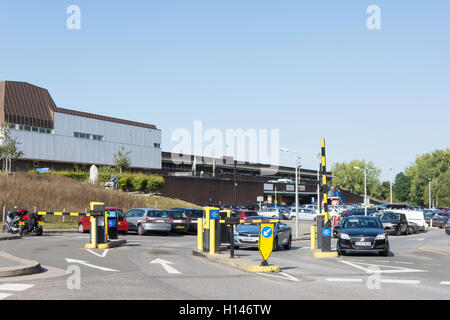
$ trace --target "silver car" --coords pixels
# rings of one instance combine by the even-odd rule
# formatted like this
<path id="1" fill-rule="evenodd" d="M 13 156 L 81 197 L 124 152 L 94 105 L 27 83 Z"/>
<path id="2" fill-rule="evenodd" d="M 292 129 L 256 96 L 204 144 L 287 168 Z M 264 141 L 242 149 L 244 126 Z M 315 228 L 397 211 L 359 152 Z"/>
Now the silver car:
<path id="1" fill-rule="evenodd" d="M 234 235 L 234 246 L 237 250 L 240 247 L 258 247 L 260 228 L 260 223 L 244 223 L 237 226 Z M 273 251 L 276 251 L 281 244 L 287 251 L 291 248 L 292 238 L 292 230 L 290 226 L 280 222 L 274 224 L 274 244 Z"/>
<path id="2" fill-rule="evenodd" d="M 156 209 L 148 208 L 137 208 L 129 210 L 126 214 L 126 217 L 129 224 L 129 231 L 137 231 L 138 235 L 144 235 L 148 231 L 161 232 L 165 235 L 167 235 L 171 229 L 172 225 L 170 219 L 165 211 Z"/>

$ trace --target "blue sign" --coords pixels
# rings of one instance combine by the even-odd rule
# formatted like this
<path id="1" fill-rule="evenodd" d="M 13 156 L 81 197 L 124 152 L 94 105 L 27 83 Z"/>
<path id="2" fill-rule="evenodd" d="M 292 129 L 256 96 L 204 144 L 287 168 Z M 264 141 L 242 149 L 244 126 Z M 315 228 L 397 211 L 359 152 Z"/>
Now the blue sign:
<path id="1" fill-rule="evenodd" d="M 39 173 L 49 172 L 49 168 L 38 168 L 35 170 Z"/>
<path id="2" fill-rule="evenodd" d="M 109 217 L 114 218 L 118 217 L 117 216 L 117 212 L 115 211 L 109 211 L 108 213 Z"/>
<path id="3" fill-rule="evenodd" d="M 112 228 L 116 228 L 117 226 L 117 220 L 108 220 L 109 224 L 109 227 Z"/>
<path id="4" fill-rule="evenodd" d="M 322 236 L 327 237 L 331 236 L 331 228 L 323 228 L 322 231 Z"/>
<path id="5" fill-rule="evenodd" d="M 272 235 L 272 228 L 270 227 L 264 227 L 261 232 L 263 237 L 266 238 L 270 238 Z"/>
<path id="6" fill-rule="evenodd" d="M 214 220 L 218 220 L 219 218 L 219 211 L 217 210 L 210 210 L 210 219 Z"/>

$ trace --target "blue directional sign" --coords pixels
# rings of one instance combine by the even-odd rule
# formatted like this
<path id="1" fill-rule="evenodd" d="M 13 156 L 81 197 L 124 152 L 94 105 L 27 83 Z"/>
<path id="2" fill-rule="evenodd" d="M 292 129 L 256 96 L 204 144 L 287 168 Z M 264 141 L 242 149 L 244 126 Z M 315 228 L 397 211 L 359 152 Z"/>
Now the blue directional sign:
<path id="1" fill-rule="evenodd" d="M 36 172 L 41 173 L 49 172 L 49 168 L 38 168 L 37 167 Z"/>
<path id="2" fill-rule="evenodd" d="M 265 238 L 270 238 L 272 235 L 273 231 L 271 227 L 264 227 L 261 232 L 262 236 Z"/>
<path id="3" fill-rule="evenodd" d="M 322 231 L 322 236 L 327 237 L 331 236 L 331 228 L 323 228 Z"/>
<path id="4" fill-rule="evenodd" d="M 214 220 L 218 220 L 219 218 L 219 210 L 210 210 L 210 219 Z"/>

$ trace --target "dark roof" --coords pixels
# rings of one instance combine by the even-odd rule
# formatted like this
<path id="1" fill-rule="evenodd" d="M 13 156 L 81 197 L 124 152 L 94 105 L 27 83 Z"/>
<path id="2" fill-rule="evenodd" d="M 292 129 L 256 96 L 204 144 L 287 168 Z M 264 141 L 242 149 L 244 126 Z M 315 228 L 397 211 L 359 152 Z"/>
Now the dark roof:
<path id="1" fill-rule="evenodd" d="M 89 113 L 62 108 L 57 107 L 48 91 L 46 89 L 35 86 L 25 82 L 7 81 L 0 81 L 0 122 L 4 122 L 54 129 L 54 112 L 89 118 L 151 129 L 157 129 L 155 125 L 132 121 Z"/>

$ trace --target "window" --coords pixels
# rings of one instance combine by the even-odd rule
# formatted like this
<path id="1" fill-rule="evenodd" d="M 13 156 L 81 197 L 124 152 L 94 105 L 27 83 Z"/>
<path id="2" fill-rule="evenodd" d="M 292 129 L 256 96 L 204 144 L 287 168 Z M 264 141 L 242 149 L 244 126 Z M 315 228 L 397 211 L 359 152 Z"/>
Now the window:
<path id="1" fill-rule="evenodd" d="M 44 128 L 39 128 L 39 133 L 46 133 L 46 130 L 49 130 Z"/>
<path id="2" fill-rule="evenodd" d="M 35 127 L 32 127 L 32 131 L 34 132 L 38 132 L 39 128 Z"/>
<path id="3" fill-rule="evenodd" d="M 27 131 L 31 131 L 31 126 L 24 126 L 24 130 Z"/>
<path id="4" fill-rule="evenodd" d="M 94 140 L 99 141 L 103 141 L 103 136 L 97 135 L 92 135 L 93 139 Z"/>
<path id="5" fill-rule="evenodd" d="M 160 148 L 162 146 L 158 143 L 154 143 L 154 147 L 156 148 Z"/>
<path id="6" fill-rule="evenodd" d="M 99 135 L 95 135 L 86 133 L 74 132 L 74 137 L 79 138 L 91 140 L 91 139 L 97 141 L 103 141 L 103 136 Z"/>

